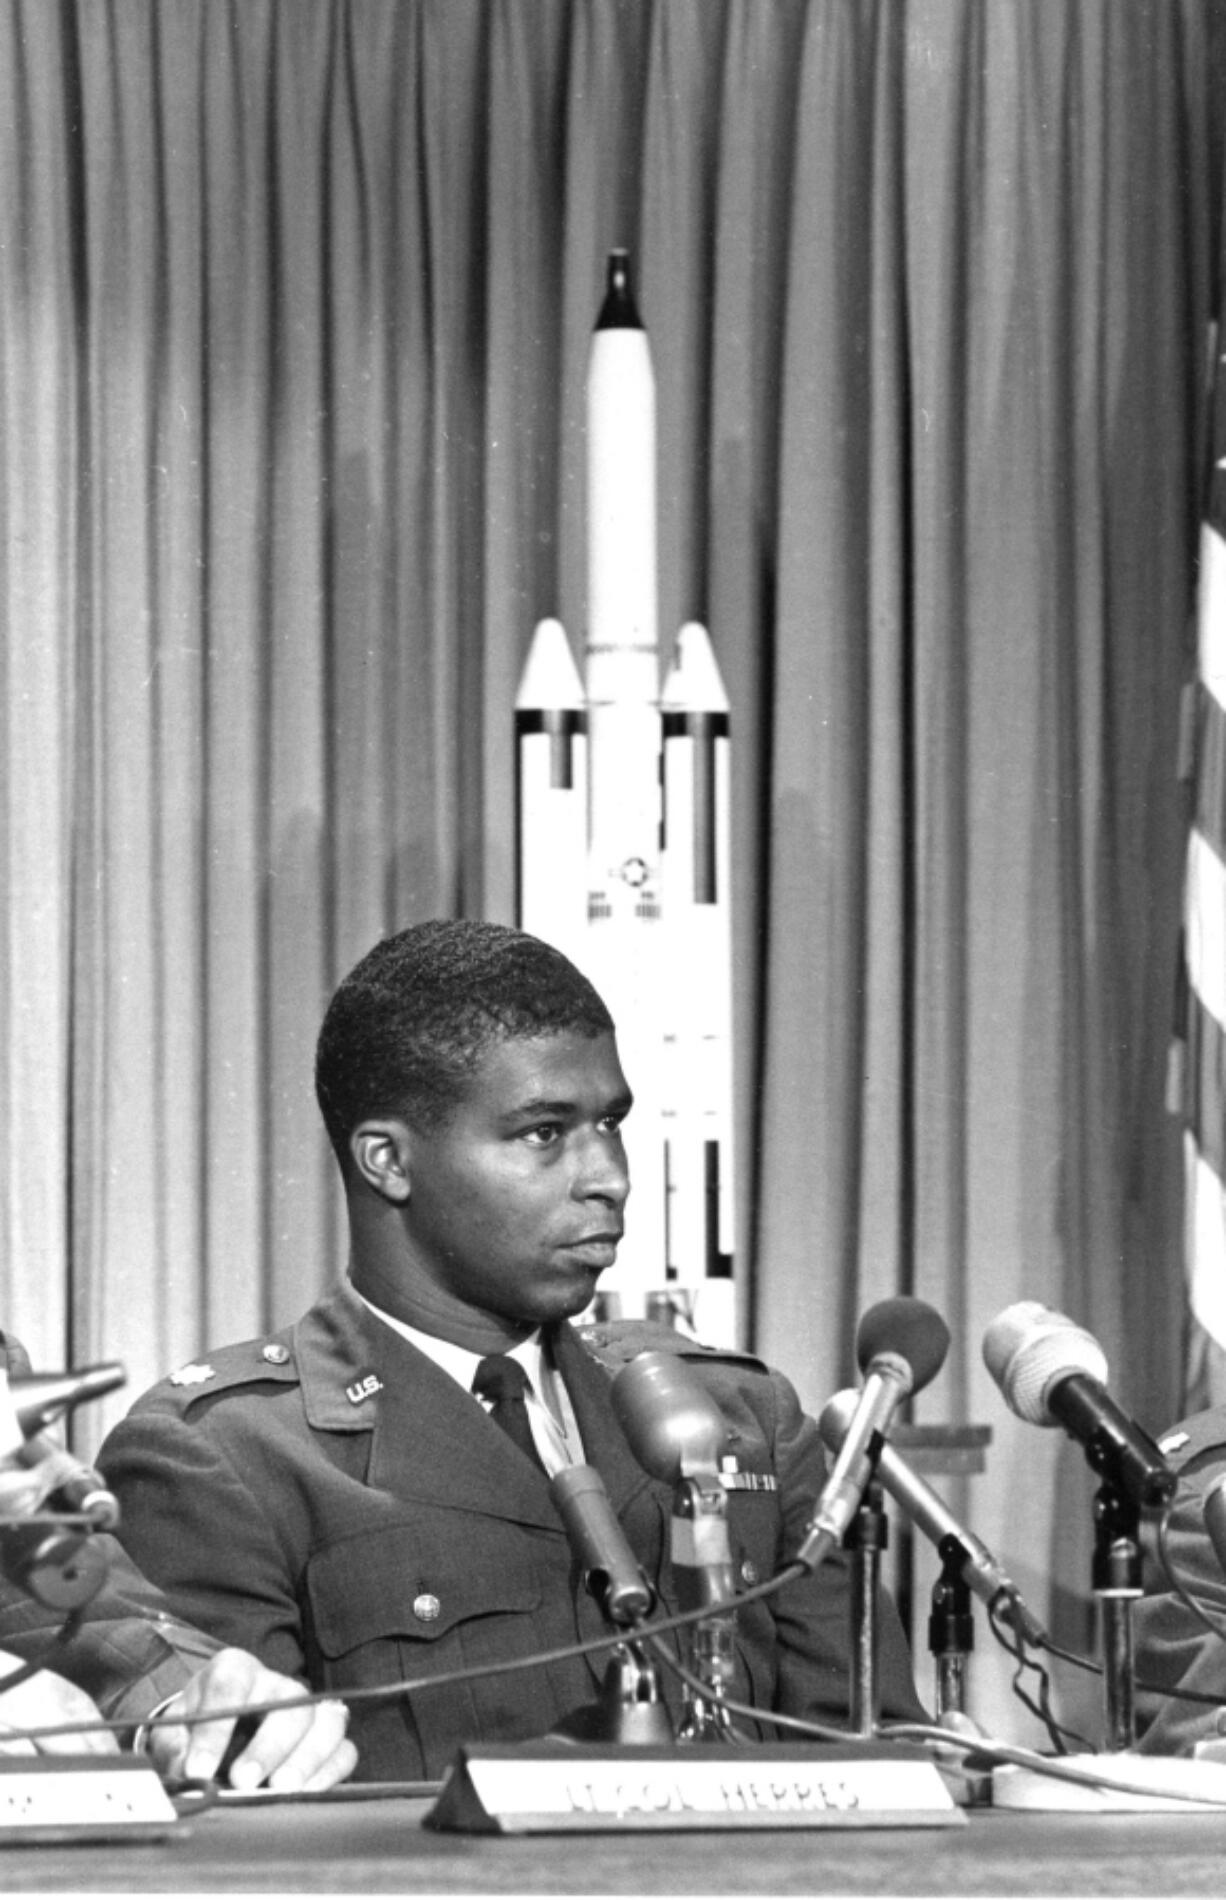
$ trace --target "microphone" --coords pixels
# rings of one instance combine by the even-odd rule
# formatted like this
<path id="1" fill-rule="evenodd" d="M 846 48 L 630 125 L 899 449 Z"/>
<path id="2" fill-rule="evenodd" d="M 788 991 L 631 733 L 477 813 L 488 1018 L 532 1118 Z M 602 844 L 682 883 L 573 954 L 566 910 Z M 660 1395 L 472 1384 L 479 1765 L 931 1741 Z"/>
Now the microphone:
<path id="1" fill-rule="evenodd" d="M 725 1491 L 720 1477 L 719 1454 L 731 1436 L 722 1412 L 693 1369 L 677 1355 L 647 1351 L 625 1364 L 615 1377 L 610 1391 L 614 1408 L 636 1458 L 652 1476 L 675 1487 L 671 1550 L 680 1585 L 691 1584 L 695 1604 L 726 1605 L 737 1593 L 727 1529 Z"/>
<path id="2" fill-rule="evenodd" d="M 687 1682 L 679 1741 L 724 1741 L 730 1730 L 724 1700 L 735 1674 L 735 1601 L 737 1585 L 727 1524 L 727 1501 L 720 1470 L 721 1449 L 730 1442 L 730 1432 L 721 1411 L 695 1371 L 678 1355 L 646 1352 L 629 1361 L 614 1378 L 611 1393 L 614 1409 L 636 1457 L 650 1475 L 673 1486 L 670 1551 L 680 1607 L 710 1612 L 685 1635 L 695 1685 Z"/>
<path id="3" fill-rule="evenodd" d="M 989 1325 L 982 1344 L 985 1363 L 1011 1411 L 1026 1422 L 1046 1427 L 1059 1425 L 1084 1447 L 1090 1467 L 1139 1507 L 1162 1507 L 1174 1493 L 1178 1479 L 1154 1441 L 1121 1411 L 1105 1388 L 1109 1368 L 1102 1348 L 1094 1337 L 1070 1319 L 1033 1301 L 1021 1301 L 1007 1308 Z"/>
<path id="4" fill-rule="evenodd" d="M 729 1440 L 728 1426 L 714 1399 L 684 1360 L 673 1354 L 647 1351 L 628 1361 L 614 1378 L 611 1391 L 614 1410 L 638 1460 L 650 1474 L 666 1484 L 701 1474 L 718 1474 L 721 1449 Z"/>
<path id="5" fill-rule="evenodd" d="M 62 1373 L 7 1376 L 0 1370 L 0 1462 L 30 1471 L 37 1498 L 54 1497 L 65 1512 L 85 1518 L 91 1529 L 115 1529 L 120 1519 L 120 1504 L 98 1474 L 46 1435 L 42 1428 L 66 1410 L 111 1391 L 127 1380 L 123 1365 L 113 1362 Z M 15 1514 L 22 1517 L 33 1507 L 27 1492 L 22 1491 L 23 1508 Z"/>
<path id="6" fill-rule="evenodd" d="M 126 1382 L 126 1368 L 119 1362 L 108 1362 L 76 1370 L 53 1374 L 31 1374 L 10 1376 L 7 1381 L 16 1424 L 23 1437 L 39 1431 L 65 1411 L 109 1393 Z"/>
<path id="7" fill-rule="evenodd" d="M 561 1468 L 550 1481 L 550 1490 L 575 1553 L 584 1568 L 586 1585 L 609 1620 L 620 1627 L 633 1625 L 650 1612 L 655 1594 L 644 1576 L 610 1500 L 600 1473 L 588 1464 L 577 1464 Z"/>
<path id="8" fill-rule="evenodd" d="M 945 1538 L 954 1537 L 965 1555 L 960 1572 L 968 1587 L 990 1608 L 999 1607 L 1009 1618 L 1018 1634 L 1035 1646 L 1043 1646 L 1047 1634 L 1025 1606 L 1018 1589 L 982 1541 L 962 1525 L 938 1496 L 887 1441 L 883 1443 L 877 1455 L 876 1473 L 883 1486 L 939 1551 Z M 824 1443 L 833 1454 L 841 1449 L 855 1412 L 859 1394 L 851 1388 L 832 1396 L 821 1413 L 819 1427 Z"/>
<path id="9" fill-rule="evenodd" d="M 943 1365 L 950 1342 L 949 1328 L 934 1308 L 917 1299 L 901 1296 L 877 1304 L 864 1315 L 857 1333 L 857 1360 L 864 1377 L 847 1430 L 795 1560 L 813 1571 L 845 1536 L 873 1474 L 874 1464 L 897 1408 L 907 1396 L 927 1385 Z"/>

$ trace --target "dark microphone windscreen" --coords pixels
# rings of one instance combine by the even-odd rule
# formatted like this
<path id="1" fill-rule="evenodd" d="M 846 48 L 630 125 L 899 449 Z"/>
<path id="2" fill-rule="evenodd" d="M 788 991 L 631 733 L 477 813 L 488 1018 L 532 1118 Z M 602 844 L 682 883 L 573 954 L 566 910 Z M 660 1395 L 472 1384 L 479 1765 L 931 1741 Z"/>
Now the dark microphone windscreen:
<path id="1" fill-rule="evenodd" d="M 907 1296 L 898 1296 L 878 1303 L 863 1316 L 857 1332 L 856 1349 L 858 1366 L 863 1373 L 878 1355 L 891 1354 L 901 1357 L 911 1368 L 913 1377 L 912 1391 L 918 1391 L 940 1371 L 948 1352 L 951 1336 L 944 1319 L 926 1302 Z"/>

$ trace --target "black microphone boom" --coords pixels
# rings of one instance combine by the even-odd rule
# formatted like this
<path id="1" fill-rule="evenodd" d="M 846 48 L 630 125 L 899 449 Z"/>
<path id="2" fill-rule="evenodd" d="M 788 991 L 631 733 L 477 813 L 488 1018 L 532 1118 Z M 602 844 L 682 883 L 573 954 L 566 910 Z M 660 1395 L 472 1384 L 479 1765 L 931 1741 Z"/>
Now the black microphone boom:
<path id="1" fill-rule="evenodd" d="M 1083 1446 L 1090 1467 L 1139 1508 L 1160 1508 L 1173 1496 L 1178 1480 L 1154 1440 L 1123 1413 L 1106 1389 L 1107 1361 L 1099 1343 L 1076 1322 L 1033 1301 L 1023 1301 L 1006 1308 L 988 1328 L 982 1344 L 985 1363 L 1011 1410 L 1026 1422 L 1048 1427 L 1058 1425 Z"/>

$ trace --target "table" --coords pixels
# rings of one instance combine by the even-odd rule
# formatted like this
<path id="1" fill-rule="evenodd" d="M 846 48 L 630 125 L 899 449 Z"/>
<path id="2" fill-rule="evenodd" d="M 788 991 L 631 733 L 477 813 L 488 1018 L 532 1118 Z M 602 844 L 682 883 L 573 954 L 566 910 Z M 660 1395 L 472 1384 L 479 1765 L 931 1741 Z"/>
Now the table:
<path id="1" fill-rule="evenodd" d="M 8 1900 L 19 1894 L 323 1894 L 486 1895 L 895 1895 L 899 1896 L 1220 1895 L 1226 1885 L 1226 1814 L 1041 1814 L 971 1811 L 965 1828 L 598 1834 L 518 1837 L 442 1834 L 421 1828 L 428 1802 L 398 1794 L 375 1800 L 337 1795 L 268 1805 L 217 1807 L 195 1817 L 167 1842 L 0 1846 L 0 1889 Z"/>

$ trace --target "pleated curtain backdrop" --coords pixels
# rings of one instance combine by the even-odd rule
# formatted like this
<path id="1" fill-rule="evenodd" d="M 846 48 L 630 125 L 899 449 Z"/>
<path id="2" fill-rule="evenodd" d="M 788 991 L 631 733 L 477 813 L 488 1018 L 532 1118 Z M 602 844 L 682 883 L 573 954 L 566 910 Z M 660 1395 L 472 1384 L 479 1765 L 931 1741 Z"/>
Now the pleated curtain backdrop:
<path id="1" fill-rule="evenodd" d="M 580 648 L 584 618 L 583 382 L 608 249 L 629 247 L 658 381 L 661 629 L 706 620 L 733 700 L 741 1304 L 744 1339 L 790 1374 L 813 1409 L 851 1377 L 856 1316 L 898 1289 L 930 1299 L 951 1322 L 955 1349 L 915 1416 L 992 1424 L 991 1474 L 961 1492 L 975 1525 L 1040 1602 L 1084 1638 L 1091 1483 L 1076 1449 L 1009 1418 L 979 1361 L 983 1328 L 1012 1299 L 1042 1298 L 1091 1325 L 1112 1358 L 1119 1395 L 1154 1430 L 1177 1412 L 1184 1308 L 1176 1135 L 1163 1110 L 1184 819 L 1175 783 L 1178 692 L 1186 669 L 1216 212 L 1216 5 L 1207 0 L 133 0 L 4 0 L 0 8 L 0 861 L 7 901 L 0 951 L 0 1315 L 44 1366 L 123 1358 L 129 1394 L 92 1412 L 86 1436 L 176 1361 L 291 1318 L 345 1265 L 339 1196 L 310 1090 L 314 1033 L 333 982 L 381 933 L 434 914 L 514 918 L 513 694 L 535 620 L 557 612 Z"/>

